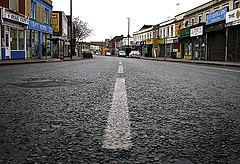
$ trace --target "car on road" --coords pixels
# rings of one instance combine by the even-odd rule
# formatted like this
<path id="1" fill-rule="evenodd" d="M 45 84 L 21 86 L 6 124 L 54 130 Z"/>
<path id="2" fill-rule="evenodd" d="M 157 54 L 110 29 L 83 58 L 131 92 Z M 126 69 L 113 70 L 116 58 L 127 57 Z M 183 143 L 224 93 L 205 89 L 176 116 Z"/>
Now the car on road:
<path id="1" fill-rule="evenodd" d="M 126 55 L 125 51 L 121 51 L 123 50 L 119 51 L 118 56 L 119 57 L 126 57 Z"/>
<path id="2" fill-rule="evenodd" d="M 129 57 L 136 58 L 140 58 L 140 52 L 138 51 L 132 51 L 129 53 Z"/>
<path id="3" fill-rule="evenodd" d="M 107 56 L 111 56 L 111 52 L 107 51 L 105 55 Z"/>
<path id="4" fill-rule="evenodd" d="M 93 58 L 93 53 L 90 51 L 84 51 L 82 55 L 84 59 L 87 58 Z"/>

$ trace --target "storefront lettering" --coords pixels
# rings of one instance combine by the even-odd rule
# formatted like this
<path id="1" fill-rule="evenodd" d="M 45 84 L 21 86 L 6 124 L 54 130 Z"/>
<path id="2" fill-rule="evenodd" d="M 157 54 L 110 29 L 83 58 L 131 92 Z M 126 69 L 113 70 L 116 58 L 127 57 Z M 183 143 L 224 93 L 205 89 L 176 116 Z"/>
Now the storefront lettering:
<path id="1" fill-rule="evenodd" d="M 226 19 L 226 15 L 225 15 L 227 12 L 227 8 L 224 8 L 220 10 L 213 13 L 207 15 L 207 19 L 206 22 L 207 26 L 209 24 L 215 23 L 219 21 L 221 21 L 225 19 Z"/>
<path id="2" fill-rule="evenodd" d="M 28 18 L 25 18 L 21 16 L 17 15 L 7 12 L 6 13 L 7 17 L 6 18 L 11 20 L 25 24 L 28 24 L 29 22 Z"/>
<path id="3" fill-rule="evenodd" d="M 226 23 L 230 23 L 236 21 L 238 21 L 240 17 L 240 10 L 238 9 L 236 9 L 232 11 L 226 13 Z"/>

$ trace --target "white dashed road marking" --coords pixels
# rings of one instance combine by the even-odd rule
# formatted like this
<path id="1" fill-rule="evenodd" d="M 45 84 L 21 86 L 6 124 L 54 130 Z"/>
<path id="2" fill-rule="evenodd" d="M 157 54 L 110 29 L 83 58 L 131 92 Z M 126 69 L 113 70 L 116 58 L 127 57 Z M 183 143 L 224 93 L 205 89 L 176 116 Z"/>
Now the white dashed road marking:
<path id="1" fill-rule="evenodd" d="M 119 74 L 124 73 L 123 68 L 123 66 L 121 65 L 119 65 L 118 72 Z"/>
<path id="2" fill-rule="evenodd" d="M 131 140 L 131 133 L 130 126 L 129 113 L 127 99 L 127 94 L 125 84 L 125 79 L 123 78 L 117 78 L 116 81 L 113 96 L 112 104 L 108 116 L 107 126 L 105 130 L 104 139 L 102 148 L 109 149 L 121 149 L 128 150 L 131 146 L 132 145 Z"/>

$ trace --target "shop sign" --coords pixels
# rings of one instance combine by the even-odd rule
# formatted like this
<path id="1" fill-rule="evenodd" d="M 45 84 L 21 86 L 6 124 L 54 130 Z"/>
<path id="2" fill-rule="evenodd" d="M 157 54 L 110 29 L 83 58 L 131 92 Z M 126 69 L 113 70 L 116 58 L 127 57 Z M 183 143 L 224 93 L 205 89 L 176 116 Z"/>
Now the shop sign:
<path id="1" fill-rule="evenodd" d="M 147 39 L 146 42 L 146 44 L 153 44 L 152 39 Z"/>
<path id="2" fill-rule="evenodd" d="M 232 11 L 226 13 L 226 23 L 229 23 L 234 22 L 240 20 L 240 9 L 236 9 Z"/>
<path id="3" fill-rule="evenodd" d="M 159 39 L 158 42 L 158 44 L 162 45 L 165 44 L 165 39 Z"/>
<path id="4" fill-rule="evenodd" d="M 199 27 L 192 28 L 190 32 L 190 37 L 200 36 L 203 35 L 203 26 L 199 26 Z"/>
<path id="5" fill-rule="evenodd" d="M 5 18 L 16 22 L 23 23 L 23 24 L 28 25 L 29 21 L 29 19 L 19 15 L 11 13 L 12 12 L 5 11 Z"/>
<path id="6" fill-rule="evenodd" d="M 207 15 L 206 20 L 206 25 L 212 24 L 226 19 L 227 8 L 226 7 L 220 10 Z"/>
<path id="7" fill-rule="evenodd" d="M 180 29 L 179 32 L 179 36 L 182 38 L 191 36 L 190 35 L 190 29 L 191 28 L 187 27 L 183 29 Z"/>
<path id="8" fill-rule="evenodd" d="M 156 49 L 158 46 L 158 39 L 154 39 L 153 44 Z"/>
<path id="9" fill-rule="evenodd" d="M 176 38 L 166 38 L 165 41 L 166 44 L 169 44 L 178 43 L 178 39 Z"/>
<path id="10" fill-rule="evenodd" d="M 48 26 L 49 25 L 42 24 L 33 20 L 29 20 L 29 23 L 28 28 L 31 29 L 39 31 L 50 34 L 53 34 L 53 30 L 52 27 Z"/>
<path id="11" fill-rule="evenodd" d="M 52 13 L 51 25 L 52 25 L 54 32 L 59 32 L 59 13 Z"/>

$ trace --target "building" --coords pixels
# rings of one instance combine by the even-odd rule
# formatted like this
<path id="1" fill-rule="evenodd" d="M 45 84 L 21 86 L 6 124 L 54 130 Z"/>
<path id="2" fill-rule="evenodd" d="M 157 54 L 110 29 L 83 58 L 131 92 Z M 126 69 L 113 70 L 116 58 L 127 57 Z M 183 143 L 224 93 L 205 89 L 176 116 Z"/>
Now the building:
<path id="1" fill-rule="evenodd" d="M 25 15 L 25 1 L 7 0 L 1 0 L 0 3 L 1 12 L 0 20 L 1 18 L 0 25 L 1 23 L 0 33 L 1 39 L 0 43 L 1 47 L 0 60 L 11 59 L 25 59 L 27 58 L 26 47 L 26 31 L 28 26 L 29 20 Z"/>
<path id="2" fill-rule="evenodd" d="M 26 2 L 26 8 L 25 13 L 29 18 L 28 29 L 26 34 L 27 44 L 27 57 L 30 58 L 35 58 L 40 59 L 50 57 L 52 49 L 51 48 L 51 43 L 50 38 L 52 37 L 53 31 L 53 30 L 50 23 L 51 23 L 52 8 L 53 8 L 51 0 L 25 0 Z"/>
<path id="3" fill-rule="evenodd" d="M 235 0 L 232 4 L 229 5 L 230 11 L 226 13 L 226 25 L 227 37 L 227 41 L 226 46 L 227 44 L 226 51 L 226 55 L 225 60 L 230 61 L 239 62 L 240 60 L 240 4 L 239 0 Z"/>
<path id="4" fill-rule="evenodd" d="M 143 25 L 143 26 L 140 30 L 133 33 L 133 43 L 138 47 L 138 51 L 140 52 L 142 56 L 149 57 L 153 56 L 152 55 L 153 41 L 152 42 L 153 32 L 153 25 Z"/>
<path id="5" fill-rule="evenodd" d="M 159 26 L 159 38 L 165 41 L 161 42 L 159 47 L 160 51 L 159 50 L 160 54 L 159 56 L 164 57 L 171 57 L 172 53 L 174 49 L 179 49 L 178 39 L 175 35 L 175 18 L 173 18 L 166 21 L 160 23 Z"/>
<path id="6" fill-rule="evenodd" d="M 52 57 L 55 58 L 63 58 L 67 56 L 69 56 L 69 47 L 70 43 L 68 39 L 69 38 L 68 33 L 68 20 L 64 12 L 62 11 L 53 11 L 52 14 L 51 20 L 51 24 L 53 28 L 53 35 L 51 40 L 53 41 L 52 52 Z"/>

